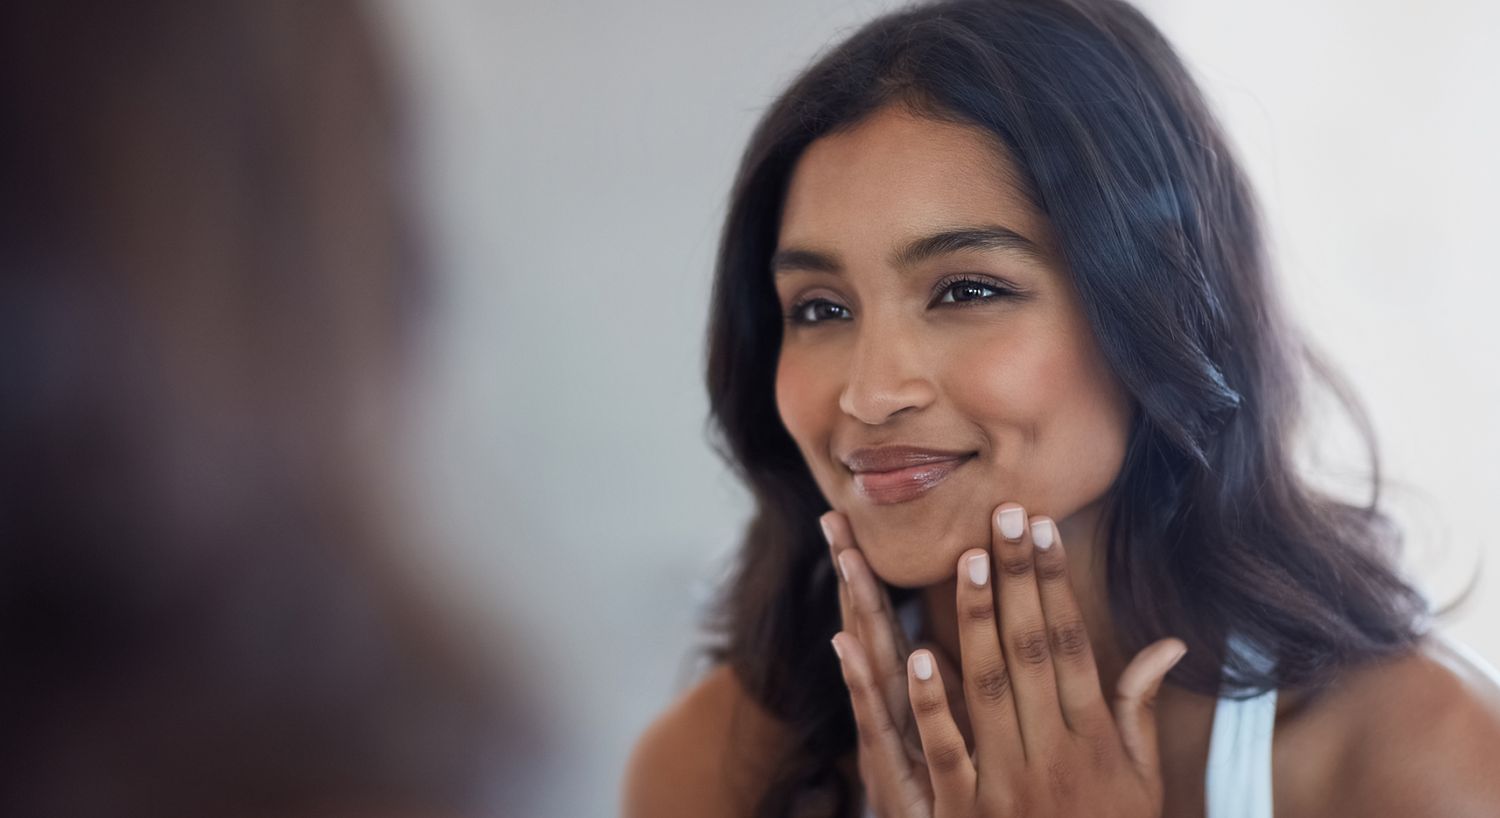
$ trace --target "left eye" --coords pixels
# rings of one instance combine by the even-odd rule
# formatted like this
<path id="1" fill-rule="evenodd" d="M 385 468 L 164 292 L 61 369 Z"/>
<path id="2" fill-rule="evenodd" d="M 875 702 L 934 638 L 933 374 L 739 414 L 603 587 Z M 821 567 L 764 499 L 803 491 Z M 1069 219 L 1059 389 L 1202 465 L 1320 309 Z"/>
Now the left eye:
<path id="1" fill-rule="evenodd" d="M 944 288 L 943 295 L 937 303 L 964 303 L 988 300 L 1006 294 L 1005 290 L 996 286 L 976 281 L 966 280 L 959 280 L 951 283 Z"/>

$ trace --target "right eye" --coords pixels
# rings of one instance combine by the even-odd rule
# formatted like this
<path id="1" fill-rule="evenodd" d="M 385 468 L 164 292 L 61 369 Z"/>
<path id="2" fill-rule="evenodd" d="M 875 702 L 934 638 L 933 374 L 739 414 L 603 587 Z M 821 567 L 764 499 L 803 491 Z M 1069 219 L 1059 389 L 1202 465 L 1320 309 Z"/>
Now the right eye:
<path id="1" fill-rule="evenodd" d="M 786 312 L 785 319 L 787 323 L 801 325 L 821 323 L 827 320 L 847 320 L 848 316 L 847 308 L 822 298 L 813 298 L 796 303 Z"/>

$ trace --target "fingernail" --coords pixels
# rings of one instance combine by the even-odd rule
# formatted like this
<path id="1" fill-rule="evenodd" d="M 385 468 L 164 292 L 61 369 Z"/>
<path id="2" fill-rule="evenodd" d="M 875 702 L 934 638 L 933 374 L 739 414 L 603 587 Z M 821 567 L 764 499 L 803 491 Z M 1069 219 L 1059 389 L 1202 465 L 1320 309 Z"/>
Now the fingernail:
<path id="1" fill-rule="evenodd" d="M 831 644 L 835 653 L 841 663 L 843 660 L 843 655 L 838 643 L 837 644 L 836 637 L 831 640 Z"/>
<path id="2" fill-rule="evenodd" d="M 986 554 L 977 554 L 970 557 L 967 562 L 969 577 L 975 586 L 985 586 L 989 577 L 988 558 Z"/>
<path id="3" fill-rule="evenodd" d="M 1167 666 L 1168 672 L 1184 657 L 1187 652 L 1187 648 L 1183 647 L 1171 661 Z"/>
<path id="4" fill-rule="evenodd" d="M 1018 540 L 1022 537 L 1025 526 L 1025 511 L 1020 508 L 1008 508 L 1000 511 L 998 515 L 998 526 L 1003 536 L 1011 540 Z"/>
<path id="5" fill-rule="evenodd" d="M 837 557 L 837 561 L 840 573 L 845 583 L 849 582 L 848 556 L 847 552 L 840 552 Z"/>
<path id="6" fill-rule="evenodd" d="M 913 658 L 913 670 L 916 677 L 920 680 L 925 681 L 931 679 L 933 674 L 932 659 L 929 653 L 923 652 L 917 652 Z"/>
<path id="7" fill-rule="evenodd" d="M 819 523 L 826 541 L 831 546 L 833 543 L 833 534 L 826 517 L 819 517 Z"/>
<path id="8" fill-rule="evenodd" d="M 1031 528 L 1034 544 L 1040 550 L 1044 551 L 1050 548 L 1054 542 L 1055 529 L 1051 520 L 1044 518 L 1033 522 Z"/>

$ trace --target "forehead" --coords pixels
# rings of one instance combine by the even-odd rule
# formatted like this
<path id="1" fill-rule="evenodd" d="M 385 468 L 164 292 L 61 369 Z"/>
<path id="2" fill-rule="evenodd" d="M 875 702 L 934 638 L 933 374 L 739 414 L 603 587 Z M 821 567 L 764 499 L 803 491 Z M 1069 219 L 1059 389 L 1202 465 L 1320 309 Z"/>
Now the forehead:
<path id="1" fill-rule="evenodd" d="M 880 109 L 850 129 L 818 138 L 806 148 L 793 170 L 782 212 L 779 244 L 847 242 L 881 252 L 907 236 L 957 224 L 1001 224 L 1045 245 L 1049 243 L 1045 220 L 1024 193 L 1021 172 L 997 138 L 978 127 L 920 117 L 897 105 Z"/>

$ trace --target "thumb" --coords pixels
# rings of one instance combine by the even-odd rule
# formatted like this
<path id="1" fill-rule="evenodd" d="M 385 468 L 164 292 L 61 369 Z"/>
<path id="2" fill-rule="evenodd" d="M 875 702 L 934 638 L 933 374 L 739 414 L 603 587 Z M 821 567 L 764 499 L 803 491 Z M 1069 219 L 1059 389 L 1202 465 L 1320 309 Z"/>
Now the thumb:
<path id="1" fill-rule="evenodd" d="M 1170 638 L 1158 641 L 1140 651 L 1122 673 L 1118 683 L 1114 706 L 1116 722 L 1124 745 L 1139 775 L 1149 781 L 1160 783 L 1155 700 L 1164 678 L 1186 652 L 1186 645 L 1180 639 Z"/>

